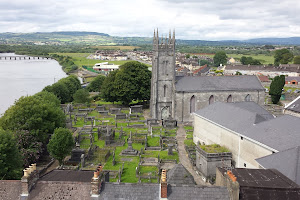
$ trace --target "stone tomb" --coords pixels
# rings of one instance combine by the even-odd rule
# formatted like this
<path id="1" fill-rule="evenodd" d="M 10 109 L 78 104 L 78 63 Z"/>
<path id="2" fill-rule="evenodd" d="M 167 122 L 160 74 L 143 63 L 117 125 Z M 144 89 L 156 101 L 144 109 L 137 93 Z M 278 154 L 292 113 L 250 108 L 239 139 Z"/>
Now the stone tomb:
<path id="1" fill-rule="evenodd" d="M 85 150 L 81 149 L 77 147 L 71 151 L 71 157 L 68 161 L 68 163 L 72 164 L 76 164 L 75 165 L 81 162 L 81 157 L 83 153 L 83 155 L 85 154 Z"/>
<path id="2" fill-rule="evenodd" d="M 165 119 L 167 120 L 163 120 L 162 124 L 163 122 L 163 127 L 168 128 L 173 128 L 177 127 L 177 121 L 173 119 Z"/>
<path id="3" fill-rule="evenodd" d="M 134 149 L 133 150 L 132 143 L 131 138 L 132 138 L 130 133 L 130 138 L 128 140 L 128 148 L 124 150 L 121 152 L 121 156 L 136 156 L 138 153 L 138 151 Z"/>
<path id="4" fill-rule="evenodd" d="M 116 120 L 121 119 L 127 119 L 127 114 L 121 113 L 117 113 L 115 116 L 115 118 Z"/>
<path id="5" fill-rule="evenodd" d="M 105 111 L 105 106 L 97 106 L 96 109 L 98 111 Z"/>
<path id="6" fill-rule="evenodd" d="M 136 106 L 132 106 L 128 109 L 130 109 L 129 113 L 131 114 L 134 113 L 141 113 L 144 111 L 142 110 L 143 106 L 141 105 L 134 105 Z"/>
<path id="7" fill-rule="evenodd" d="M 117 114 L 121 113 L 121 108 L 110 108 L 109 111 L 111 114 Z"/>
<path id="8" fill-rule="evenodd" d="M 98 111 L 99 114 L 104 116 L 108 116 L 109 111 L 102 110 L 104 111 Z"/>

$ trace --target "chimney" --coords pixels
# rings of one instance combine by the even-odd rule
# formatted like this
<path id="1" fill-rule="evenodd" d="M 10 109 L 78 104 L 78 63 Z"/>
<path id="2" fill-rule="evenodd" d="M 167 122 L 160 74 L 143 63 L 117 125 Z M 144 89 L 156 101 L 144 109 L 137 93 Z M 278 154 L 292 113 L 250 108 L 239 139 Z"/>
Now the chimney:
<path id="1" fill-rule="evenodd" d="M 160 199 L 163 200 L 167 200 L 167 175 L 166 170 L 162 170 L 161 179 L 160 195 Z"/>
<path id="2" fill-rule="evenodd" d="M 39 175 L 36 169 L 36 164 L 32 164 L 27 168 L 23 170 L 24 174 L 22 178 L 21 179 L 21 183 L 22 191 L 20 197 L 21 200 L 25 200 L 27 199 L 31 189 L 35 184 L 37 181 L 39 177 Z"/>
<path id="3" fill-rule="evenodd" d="M 102 173 L 103 175 L 102 170 L 102 166 L 100 163 L 97 168 L 94 172 L 94 175 L 91 181 L 91 199 L 93 200 L 97 200 L 99 196 L 101 189 Z"/>

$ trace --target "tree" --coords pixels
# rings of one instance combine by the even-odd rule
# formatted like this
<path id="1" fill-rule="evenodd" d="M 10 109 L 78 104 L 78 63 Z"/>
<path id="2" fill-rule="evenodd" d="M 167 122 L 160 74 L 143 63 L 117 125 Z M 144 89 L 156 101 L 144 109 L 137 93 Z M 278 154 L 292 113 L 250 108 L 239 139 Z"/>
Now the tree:
<path id="1" fill-rule="evenodd" d="M 200 60 L 199 62 L 200 66 L 204 66 L 206 64 L 208 66 L 212 65 L 211 64 L 211 62 L 207 60 Z"/>
<path id="2" fill-rule="evenodd" d="M 287 64 L 292 61 L 294 56 L 293 56 L 292 52 L 291 52 L 287 49 L 279 49 L 281 50 L 277 50 L 275 51 L 274 60 L 274 65 L 278 65 L 277 66 L 280 64 Z"/>
<path id="3" fill-rule="evenodd" d="M 186 56 L 186 59 L 190 58 L 190 54 L 186 54 L 185 58 Z"/>
<path id="4" fill-rule="evenodd" d="M 43 151 L 42 144 L 43 146 L 42 142 L 37 141 L 37 138 L 32 135 L 29 131 L 23 130 L 19 130 L 15 133 L 15 137 L 17 138 L 17 146 L 23 158 L 24 163 L 24 167 L 28 167 L 30 164 L 35 163 L 36 163 L 39 158 L 40 158 L 41 154 Z"/>
<path id="5" fill-rule="evenodd" d="M 259 60 L 255 59 L 254 59 L 251 57 L 242 56 L 240 60 L 243 65 L 261 65 L 261 62 Z"/>
<path id="6" fill-rule="evenodd" d="M 99 75 L 91 82 L 90 83 L 87 87 L 87 90 L 90 92 L 100 92 L 100 90 L 104 80 L 105 80 L 105 76 L 101 75 Z"/>
<path id="7" fill-rule="evenodd" d="M 106 78 L 103 82 L 102 88 L 101 95 L 104 100 L 109 102 L 113 102 L 117 101 L 117 97 L 115 93 L 115 88 L 114 84 L 116 76 L 116 75 L 119 70 L 115 70 L 115 71 L 110 72 Z"/>
<path id="8" fill-rule="evenodd" d="M 294 59 L 294 64 L 300 64 L 300 56 L 295 56 Z"/>
<path id="9" fill-rule="evenodd" d="M 16 101 L 14 105 L 9 108 L 0 119 L 0 126 L 5 130 L 10 130 L 14 131 L 21 130 L 29 130 L 30 134 L 36 137 L 37 141 L 45 143 L 48 137 L 48 134 L 52 134 L 55 128 L 65 126 L 65 116 L 62 110 L 57 103 L 57 98 L 53 94 L 49 93 L 42 92 L 37 94 L 33 96 L 22 97 Z M 49 99 L 55 99 L 54 101 Z"/>
<path id="10" fill-rule="evenodd" d="M 16 141 L 11 132 L 7 131 L 5 131 L 1 129 L 0 132 L 0 170 L 0 180 L 5 179 L 20 179 L 22 174 L 22 158 L 20 153 L 18 150 Z"/>
<path id="11" fill-rule="evenodd" d="M 285 84 L 285 76 L 283 75 L 279 76 L 276 76 L 271 83 L 270 88 L 269 94 L 271 95 L 272 102 L 273 104 L 277 104 L 279 102 L 282 92 L 282 90 Z"/>
<path id="12" fill-rule="evenodd" d="M 133 62 L 128 62 L 122 65 L 116 75 L 116 77 L 114 83 L 115 89 L 115 93 L 119 101 L 122 101 L 123 103 L 128 105 L 131 101 L 136 100 L 149 100 L 150 98 L 151 77 L 151 73 L 146 65 L 136 61 L 131 61 Z"/>
<path id="13" fill-rule="evenodd" d="M 223 51 L 220 51 L 216 52 L 216 53 L 213 58 L 214 62 L 215 67 L 216 66 L 220 66 L 222 63 L 222 65 L 226 65 L 227 63 L 227 56 L 225 52 Z"/>
<path id="14" fill-rule="evenodd" d="M 48 152 L 49 150 L 50 155 L 59 161 L 60 165 L 62 165 L 63 161 L 63 160 L 66 156 L 66 155 L 70 154 L 71 151 L 73 146 L 74 146 L 74 140 L 72 134 L 68 129 L 64 128 L 58 128 L 56 129 L 55 129 L 54 133 L 51 138 L 47 146 Z"/>
<path id="15" fill-rule="evenodd" d="M 88 103 L 90 100 L 89 96 L 89 92 L 85 89 L 80 89 L 78 90 L 77 90 L 73 96 L 74 100 L 74 102 L 79 103 Z"/>
<path id="16" fill-rule="evenodd" d="M 238 71 L 236 71 L 235 75 L 242 75 L 242 73 Z"/>
<path id="17" fill-rule="evenodd" d="M 71 101 L 71 97 L 72 95 L 69 90 L 66 84 L 62 82 L 57 82 L 53 84 L 53 85 L 45 87 L 44 90 L 45 91 L 51 92 L 56 95 L 61 102 L 63 104 Z"/>

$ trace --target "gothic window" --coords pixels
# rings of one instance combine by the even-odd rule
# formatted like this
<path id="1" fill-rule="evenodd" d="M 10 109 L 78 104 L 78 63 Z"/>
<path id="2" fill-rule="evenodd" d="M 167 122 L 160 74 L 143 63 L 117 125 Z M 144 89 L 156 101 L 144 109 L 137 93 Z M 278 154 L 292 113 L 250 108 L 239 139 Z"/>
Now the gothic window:
<path id="1" fill-rule="evenodd" d="M 249 94 L 247 94 L 246 98 L 245 96 L 245 101 L 251 101 L 251 95 Z"/>
<path id="2" fill-rule="evenodd" d="M 214 101 L 214 96 L 212 94 L 209 99 L 209 104 L 212 104 Z"/>
<path id="3" fill-rule="evenodd" d="M 229 95 L 227 99 L 228 104 L 229 103 L 233 101 L 232 99 L 232 95 Z"/>
<path id="4" fill-rule="evenodd" d="M 166 97 L 167 86 L 165 84 L 164 86 L 164 90 L 163 91 L 164 97 Z"/>
<path id="5" fill-rule="evenodd" d="M 195 96 L 193 95 L 190 100 L 190 113 L 196 112 L 195 111 Z"/>

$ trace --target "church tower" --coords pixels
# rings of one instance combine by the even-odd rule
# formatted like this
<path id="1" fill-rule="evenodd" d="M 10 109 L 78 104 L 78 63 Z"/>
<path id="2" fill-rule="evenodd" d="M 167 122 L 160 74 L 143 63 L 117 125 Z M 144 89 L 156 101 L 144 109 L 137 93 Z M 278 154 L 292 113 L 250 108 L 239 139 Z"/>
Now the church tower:
<path id="1" fill-rule="evenodd" d="M 151 97 L 150 101 L 151 117 L 161 120 L 161 119 L 174 118 L 174 110 L 175 102 L 174 104 L 175 95 L 174 91 L 175 75 L 175 30 L 171 38 L 171 30 L 169 33 L 169 37 L 162 38 L 164 37 L 159 38 L 157 29 L 156 33 L 154 29 L 153 46 L 152 71 L 151 86 Z"/>

